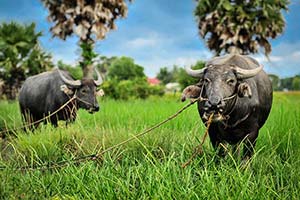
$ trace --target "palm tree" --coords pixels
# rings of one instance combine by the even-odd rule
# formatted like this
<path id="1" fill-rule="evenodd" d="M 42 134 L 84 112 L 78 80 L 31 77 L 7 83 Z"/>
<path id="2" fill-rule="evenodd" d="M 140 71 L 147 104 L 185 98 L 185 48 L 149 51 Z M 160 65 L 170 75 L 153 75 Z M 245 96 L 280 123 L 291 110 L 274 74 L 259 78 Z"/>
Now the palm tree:
<path id="1" fill-rule="evenodd" d="M 31 66 L 25 64 L 28 60 L 28 59 L 32 58 L 31 53 L 35 52 L 35 46 L 38 45 L 38 39 L 41 35 L 41 32 L 36 32 L 34 23 L 27 25 L 23 25 L 13 22 L 9 23 L 2 23 L 0 26 L 0 79 L 4 80 L 4 92 L 8 99 L 14 99 L 16 96 L 16 94 L 22 83 L 28 75 L 33 75 L 28 73 Z"/>
<path id="2" fill-rule="evenodd" d="M 93 59 L 98 55 L 93 50 L 93 46 L 96 40 L 102 40 L 109 31 L 116 28 L 115 21 L 116 19 L 125 17 L 127 14 L 127 9 L 126 0 L 62 0 L 58 1 L 48 0 L 41 0 L 49 11 L 48 19 L 55 24 L 51 29 L 53 36 L 58 37 L 64 40 L 74 33 L 80 37 L 80 45 L 82 52 L 82 60 L 80 64 L 83 70 L 84 77 L 92 77 L 93 67 Z"/>
<path id="3" fill-rule="evenodd" d="M 206 40 L 207 45 L 209 49 L 214 51 L 216 55 L 221 55 L 219 54 L 234 52 L 242 54 L 257 53 L 260 47 L 262 47 L 266 56 L 271 52 L 271 46 L 268 40 L 271 38 L 273 39 L 283 32 L 285 22 L 281 11 L 283 10 L 287 11 L 288 9 L 289 0 L 272 0 L 268 1 L 262 0 L 224 0 L 220 1 L 210 0 L 199 0 L 194 13 L 198 22 L 199 33 L 202 38 Z"/>

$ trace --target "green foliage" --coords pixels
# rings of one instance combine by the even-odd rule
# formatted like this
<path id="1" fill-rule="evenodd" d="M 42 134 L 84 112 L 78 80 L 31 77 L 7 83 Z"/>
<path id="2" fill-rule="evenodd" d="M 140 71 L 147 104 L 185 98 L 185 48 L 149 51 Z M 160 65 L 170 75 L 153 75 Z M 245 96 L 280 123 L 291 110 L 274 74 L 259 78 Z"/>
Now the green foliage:
<path id="1" fill-rule="evenodd" d="M 293 78 L 292 85 L 293 89 L 296 90 L 300 90 L 300 76 L 296 76 Z"/>
<path id="2" fill-rule="evenodd" d="M 196 84 L 199 80 L 188 75 L 187 74 L 184 68 L 181 68 L 175 65 L 176 66 L 173 66 L 172 70 L 169 71 L 167 67 L 162 67 L 156 77 L 164 84 L 166 84 L 172 82 L 177 82 L 180 84 L 181 88 L 184 88 L 190 85 Z M 191 66 L 192 69 L 201 69 L 205 66 L 205 62 L 200 60 L 201 61 L 197 61 L 195 65 Z"/>
<path id="3" fill-rule="evenodd" d="M 182 169 L 181 164 L 189 159 L 205 131 L 205 127 L 200 120 L 195 105 L 183 112 L 175 119 L 142 137 L 128 143 L 105 154 L 97 160 L 84 162 L 50 170 L 36 171 L 13 171 L 12 168 L 28 164 L 44 164 L 66 160 L 79 156 L 96 153 L 121 142 L 170 116 L 184 105 L 176 98 L 151 98 L 147 100 L 120 101 L 99 99 L 101 107 L 100 112 L 92 115 L 80 110 L 77 120 L 66 128 L 65 123 L 60 123 L 58 128 L 43 125 L 33 133 L 15 132 L 18 136 L 0 140 L 0 165 L 9 167 L 0 171 L 0 199 L 35 199 L 39 198 L 52 199 L 242 199 L 298 199 L 300 195 L 300 174 L 299 167 L 300 145 L 300 98 L 299 93 L 275 93 L 271 114 L 265 125 L 261 130 L 257 141 L 256 152 L 249 165 L 242 165 L 230 148 L 227 156 L 216 163 L 215 154 L 208 138 L 204 144 L 204 154 L 197 156 L 188 167 Z M 20 122 L 20 115 L 17 103 L 0 102 L 0 116 L 9 124 L 18 126 Z"/>
<path id="4" fill-rule="evenodd" d="M 81 80 L 83 76 L 83 74 L 82 70 L 80 66 L 76 66 L 74 67 L 70 65 L 63 63 L 64 62 L 60 60 L 57 62 L 57 66 L 60 70 L 61 69 L 68 71 L 74 79 L 79 80 Z"/>
<path id="5" fill-rule="evenodd" d="M 94 53 L 93 47 L 93 43 L 90 43 L 82 41 L 80 44 L 81 51 L 82 51 L 81 55 L 83 59 L 84 60 L 80 63 L 82 68 L 84 68 L 84 66 L 87 66 L 93 64 L 93 59 L 97 57 L 98 55 L 95 51 Z"/>
<path id="6" fill-rule="evenodd" d="M 28 25 L 24 25 L 14 22 L 9 23 L 2 23 L 0 26 L 0 79 L 4 79 L 5 85 L 4 92 L 9 99 L 14 99 L 19 88 L 23 81 L 29 76 L 39 73 L 48 69 L 52 67 L 53 65 L 51 61 L 51 55 L 46 53 L 42 50 L 38 44 L 38 38 L 42 35 L 41 32 L 36 32 L 34 22 Z"/>
<path id="7" fill-rule="evenodd" d="M 107 70 L 107 81 L 105 81 L 101 87 L 104 91 L 106 95 L 115 99 L 121 99 L 125 100 L 138 98 L 145 99 L 151 95 L 161 95 L 163 90 L 161 86 L 156 87 L 150 86 L 147 82 L 146 77 L 143 71 L 143 67 L 139 66 L 140 65 L 135 64 L 133 59 L 128 57 L 123 57 L 119 58 L 115 57 L 109 58 L 103 57 L 105 58 L 101 58 L 107 66 L 102 70 Z"/>
<path id="8" fill-rule="evenodd" d="M 284 78 L 280 80 L 280 87 L 283 91 L 285 89 L 289 90 L 292 90 L 292 87 L 293 77 L 286 77 L 288 78 Z"/>
<path id="9" fill-rule="evenodd" d="M 210 0 L 202 0 L 198 2 L 194 13 L 198 20 L 199 35 L 205 40 L 209 49 L 214 51 L 218 55 L 222 53 L 225 53 L 237 51 L 242 54 L 257 53 L 259 47 L 264 48 L 265 55 L 268 55 L 271 51 L 271 45 L 268 40 L 271 38 L 274 39 L 283 32 L 285 24 L 284 18 L 281 12 L 283 10 L 287 11 L 288 9 L 289 0 L 271 0 L 267 1 L 259 0 L 243 0 L 239 1 L 225 0 L 220 1 Z"/>
<path id="10" fill-rule="evenodd" d="M 172 82 L 177 82 L 180 75 L 179 72 L 180 74 L 180 68 L 177 66 L 175 64 L 170 72 L 167 67 L 160 68 L 160 70 L 158 74 L 157 73 L 156 78 L 160 80 L 163 84 L 166 84 Z"/>
<path id="11" fill-rule="evenodd" d="M 104 91 L 106 95 L 115 99 L 129 100 L 130 99 L 145 99 L 151 95 L 156 95 L 160 96 L 164 94 L 163 87 L 161 86 L 150 86 L 145 78 L 136 78 L 132 80 L 120 80 L 114 79 L 107 81 L 105 81 L 101 87 Z"/>
<path id="12" fill-rule="evenodd" d="M 155 85 L 151 86 L 150 84 L 149 89 L 149 91 L 150 95 L 159 96 L 163 96 L 165 92 L 164 90 L 164 86 L 160 85 Z"/>
<path id="13" fill-rule="evenodd" d="M 273 89 L 274 91 L 291 90 L 300 90 L 300 75 L 297 75 L 293 77 L 289 77 L 280 79 L 278 76 L 271 74 L 270 73 L 269 77 L 272 83 Z"/>
<path id="14" fill-rule="evenodd" d="M 170 72 L 167 67 L 162 67 L 164 68 L 160 68 L 160 70 L 156 77 L 158 79 L 164 84 L 166 84 L 174 81 L 173 75 L 171 70 Z"/>
<path id="15" fill-rule="evenodd" d="M 198 83 L 199 80 L 196 78 L 192 78 L 194 77 L 189 76 L 183 68 L 181 68 L 178 75 L 178 83 L 182 86 L 180 87 L 184 88 L 190 85 L 194 85 L 194 84 Z M 205 62 L 203 61 L 197 61 L 197 63 L 190 68 L 195 69 L 201 69 L 205 67 Z"/>
<path id="16" fill-rule="evenodd" d="M 110 57 L 102 56 L 98 56 L 96 60 L 96 66 L 99 70 L 105 81 L 107 78 L 107 74 L 111 65 L 112 65 L 113 61 L 114 61 L 119 58 L 115 56 Z"/>
<path id="17" fill-rule="evenodd" d="M 95 58 L 99 55 L 94 51 L 93 45 L 93 42 L 87 41 L 82 41 L 80 42 L 81 54 L 82 59 L 80 62 L 80 67 L 82 68 L 83 72 L 83 76 L 86 77 L 92 77 L 93 72 L 93 68 L 94 58 Z"/>
<path id="18" fill-rule="evenodd" d="M 269 77 L 272 83 L 273 92 L 274 91 L 278 91 L 280 88 L 280 80 L 278 76 L 273 74 L 269 74 Z"/>
<path id="19" fill-rule="evenodd" d="M 146 77 L 143 70 L 144 70 L 143 67 L 139 66 L 140 65 L 135 64 L 133 59 L 128 57 L 121 57 L 117 59 L 114 59 L 109 69 L 108 76 L 109 79 L 115 79 L 118 81 L 127 80 L 131 80 L 137 78 L 141 78 Z"/>

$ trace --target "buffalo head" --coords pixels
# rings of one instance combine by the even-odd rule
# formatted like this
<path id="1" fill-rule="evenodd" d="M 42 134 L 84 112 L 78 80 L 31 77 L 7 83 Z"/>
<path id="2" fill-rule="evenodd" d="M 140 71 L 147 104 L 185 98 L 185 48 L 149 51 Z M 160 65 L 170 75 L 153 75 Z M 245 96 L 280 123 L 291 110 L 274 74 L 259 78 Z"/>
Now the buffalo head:
<path id="1" fill-rule="evenodd" d="M 223 57 L 217 57 L 206 63 L 206 65 L 203 69 L 197 70 L 193 70 L 190 68 L 186 68 L 186 72 L 191 76 L 199 78 L 198 89 L 194 89 L 188 93 L 187 94 L 188 89 L 183 95 L 187 96 L 191 96 L 189 93 L 196 92 L 205 100 L 201 105 L 202 112 L 202 116 L 205 120 L 211 113 L 214 113 L 214 121 L 226 119 L 226 115 L 230 112 L 236 100 L 236 96 L 242 97 L 246 97 L 251 98 L 251 88 L 245 80 L 252 77 L 256 75 L 262 70 L 262 66 L 255 61 L 248 57 L 240 55 L 230 55 Z M 249 68 L 251 69 L 244 69 Z"/>
<path id="2" fill-rule="evenodd" d="M 97 96 L 97 87 L 101 85 L 103 81 L 100 74 L 96 68 L 95 67 L 95 71 L 97 75 L 98 79 L 96 80 L 91 79 L 87 78 L 83 78 L 82 80 L 71 80 L 66 77 L 58 70 L 59 74 L 61 78 L 65 84 L 61 86 L 61 90 L 66 94 L 70 96 L 75 95 L 76 95 L 76 101 L 79 108 L 83 108 L 87 110 L 91 113 L 99 111 L 99 105 L 96 98 Z"/>

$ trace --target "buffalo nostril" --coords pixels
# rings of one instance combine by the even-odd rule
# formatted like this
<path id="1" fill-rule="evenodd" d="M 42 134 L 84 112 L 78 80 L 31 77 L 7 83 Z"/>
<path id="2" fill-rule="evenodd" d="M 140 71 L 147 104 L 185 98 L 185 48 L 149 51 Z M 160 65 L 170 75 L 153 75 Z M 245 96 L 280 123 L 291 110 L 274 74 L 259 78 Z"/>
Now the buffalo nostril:
<path id="1" fill-rule="evenodd" d="M 95 112 L 96 111 L 100 111 L 98 110 L 100 109 L 98 105 L 94 107 Z"/>
<path id="2" fill-rule="evenodd" d="M 221 104 L 221 102 L 213 101 L 215 102 L 208 101 L 210 102 L 208 102 L 211 107 L 219 107 Z"/>

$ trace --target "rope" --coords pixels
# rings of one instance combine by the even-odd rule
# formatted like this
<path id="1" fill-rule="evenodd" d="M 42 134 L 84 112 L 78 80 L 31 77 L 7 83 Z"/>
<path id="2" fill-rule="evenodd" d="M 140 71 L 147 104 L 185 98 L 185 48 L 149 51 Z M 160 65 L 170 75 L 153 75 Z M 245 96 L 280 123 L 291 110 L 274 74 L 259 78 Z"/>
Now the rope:
<path id="1" fill-rule="evenodd" d="M 191 100 L 189 104 L 186 105 L 174 114 L 170 116 L 166 119 L 151 127 L 138 134 L 135 135 L 127 139 L 100 152 L 101 153 L 87 155 L 79 157 L 74 158 L 69 160 L 60 161 L 55 163 L 51 163 L 34 166 L 30 166 L 28 165 L 13 169 L 13 170 L 20 171 L 25 171 L 44 170 L 58 168 L 60 168 L 68 165 L 72 163 L 78 163 L 90 160 L 90 161 L 94 161 L 100 158 L 105 153 L 123 145 L 144 135 L 150 132 L 178 116 L 180 114 L 185 110 L 196 102 L 202 100 L 200 96 L 199 98 Z M 3 170 L 7 168 L 6 166 L 0 166 L 0 170 Z"/>
<path id="2" fill-rule="evenodd" d="M 36 121 L 22 126 L 12 129 L 3 131 L 0 131 L 0 135 L 10 132 L 25 128 L 41 122 L 45 120 L 50 118 L 52 116 L 56 114 L 69 104 L 71 102 L 78 97 L 75 96 L 75 95 L 71 98 L 64 104 L 58 109 L 52 113 L 39 120 Z"/>
<path id="3" fill-rule="evenodd" d="M 209 118 L 207 122 L 207 125 L 206 130 L 202 139 L 202 142 L 195 148 L 194 152 L 187 162 L 186 161 L 183 165 L 182 163 L 182 168 L 184 168 L 190 164 L 192 160 L 196 157 L 197 154 L 201 154 L 203 153 L 202 148 L 206 138 L 207 138 L 209 128 L 211 123 L 212 123 L 212 119 L 214 114 L 212 113 Z"/>

